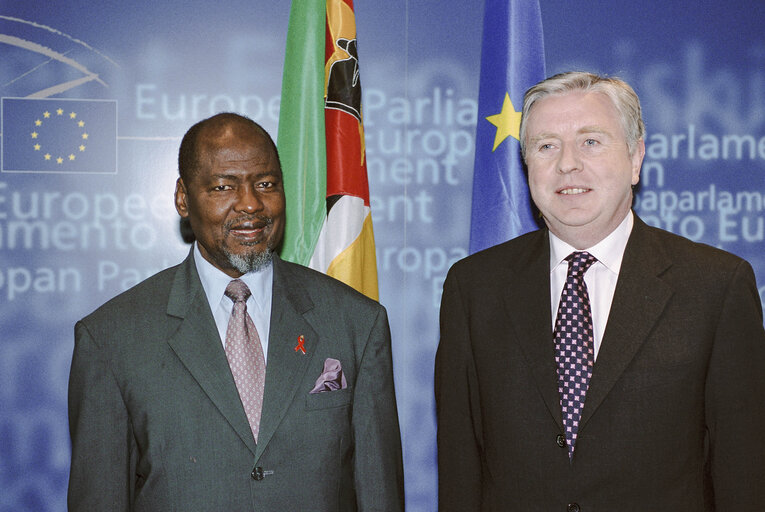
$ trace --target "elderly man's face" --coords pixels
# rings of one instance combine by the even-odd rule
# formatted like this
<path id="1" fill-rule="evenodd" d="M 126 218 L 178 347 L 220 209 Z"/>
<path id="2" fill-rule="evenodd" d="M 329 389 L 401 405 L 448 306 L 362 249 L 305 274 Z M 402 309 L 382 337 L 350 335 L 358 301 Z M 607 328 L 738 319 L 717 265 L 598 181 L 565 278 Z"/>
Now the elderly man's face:
<path id="1" fill-rule="evenodd" d="M 612 232 L 626 216 L 632 201 L 632 185 L 637 184 L 645 148 L 642 140 L 638 143 L 634 153 L 630 155 L 624 131 L 617 111 L 609 97 L 602 93 L 578 91 L 544 97 L 533 105 L 528 119 L 526 160 L 532 197 L 552 233 L 578 249 L 591 247 Z"/>
<path id="2" fill-rule="evenodd" d="M 179 178 L 176 188 L 175 200 L 177 212 L 189 221 L 203 257 L 231 277 L 238 277 L 249 271 L 257 270 L 270 261 L 272 250 L 280 243 L 284 228 L 285 202 L 281 173 L 276 153 L 265 136 L 250 127 L 232 123 L 210 137 L 200 133 L 200 163 L 198 170 L 185 182 Z"/>

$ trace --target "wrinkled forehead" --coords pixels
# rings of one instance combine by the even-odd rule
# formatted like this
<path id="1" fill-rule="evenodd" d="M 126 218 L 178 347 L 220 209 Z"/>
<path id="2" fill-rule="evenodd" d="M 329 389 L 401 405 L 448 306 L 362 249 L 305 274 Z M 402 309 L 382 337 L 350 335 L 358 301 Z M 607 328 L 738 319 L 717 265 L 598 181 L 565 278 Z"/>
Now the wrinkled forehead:
<path id="1" fill-rule="evenodd" d="M 204 127 L 198 135 L 197 152 L 197 158 L 201 168 L 209 168 L 214 161 L 222 159 L 234 162 L 238 160 L 254 162 L 258 165 L 272 166 L 274 171 L 280 171 L 276 149 L 267 134 L 256 126 L 245 123 L 229 122 L 219 126 Z"/>

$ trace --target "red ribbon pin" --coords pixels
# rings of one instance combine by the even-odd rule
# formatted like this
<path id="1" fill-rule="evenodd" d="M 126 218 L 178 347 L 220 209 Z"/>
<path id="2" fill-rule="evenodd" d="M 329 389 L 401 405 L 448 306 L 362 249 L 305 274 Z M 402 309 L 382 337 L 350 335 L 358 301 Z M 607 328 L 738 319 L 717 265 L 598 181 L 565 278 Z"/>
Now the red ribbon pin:
<path id="1" fill-rule="evenodd" d="M 298 345 L 293 349 L 297 352 L 299 349 L 304 355 L 306 354 L 306 350 L 304 345 L 305 341 L 305 339 L 303 335 L 299 335 L 298 338 Z"/>

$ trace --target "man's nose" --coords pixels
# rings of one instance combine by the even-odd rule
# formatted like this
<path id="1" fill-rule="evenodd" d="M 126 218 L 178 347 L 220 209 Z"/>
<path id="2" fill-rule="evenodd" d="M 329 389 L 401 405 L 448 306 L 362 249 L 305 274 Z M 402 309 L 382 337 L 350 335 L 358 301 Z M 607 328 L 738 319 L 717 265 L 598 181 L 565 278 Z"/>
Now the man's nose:
<path id="1" fill-rule="evenodd" d="M 561 148 L 558 164 L 558 172 L 565 174 L 572 172 L 578 171 L 582 169 L 582 163 L 579 152 L 575 146 L 571 144 L 563 144 Z"/>
<path id="2" fill-rule="evenodd" d="M 254 187 L 250 186 L 244 186 L 239 189 L 235 206 L 235 210 L 250 213 L 261 210 L 263 207 L 263 203 Z"/>

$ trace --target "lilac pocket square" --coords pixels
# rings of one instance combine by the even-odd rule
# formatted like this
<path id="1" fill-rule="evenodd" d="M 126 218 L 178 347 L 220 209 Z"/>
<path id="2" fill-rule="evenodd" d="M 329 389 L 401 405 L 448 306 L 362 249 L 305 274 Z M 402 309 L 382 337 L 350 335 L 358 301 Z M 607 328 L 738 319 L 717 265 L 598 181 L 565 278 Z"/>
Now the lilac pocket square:
<path id="1" fill-rule="evenodd" d="M 314 388 L 308 393 L 313 394 L 337 390 L 347 388 L 347 384 L 346 379 L 343 373 L 340 361 L 332 358 L 327 358 L 324 363 L 323 372 L 316 381 Z"/>

